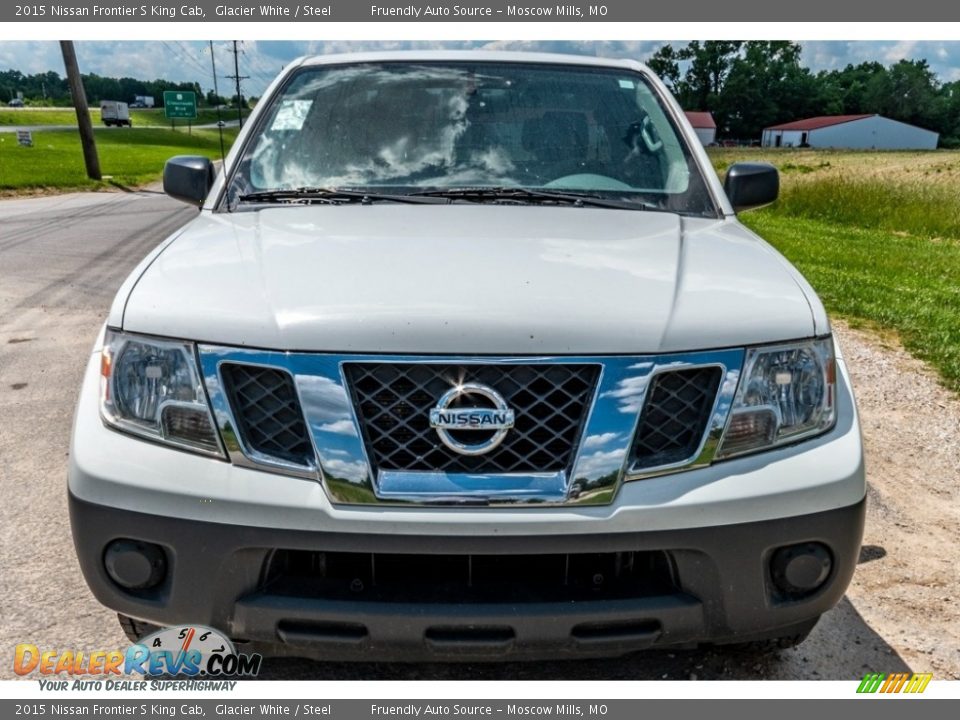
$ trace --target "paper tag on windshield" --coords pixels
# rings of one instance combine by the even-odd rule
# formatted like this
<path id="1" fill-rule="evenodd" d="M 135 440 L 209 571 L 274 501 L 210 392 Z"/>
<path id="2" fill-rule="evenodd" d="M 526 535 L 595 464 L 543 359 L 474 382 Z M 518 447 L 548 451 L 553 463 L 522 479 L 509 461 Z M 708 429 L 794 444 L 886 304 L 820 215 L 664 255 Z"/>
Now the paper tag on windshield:
<path id="1" fill-rule="evenodd" d="M 300 130 L 305 121 L 313 100 L 285 100 L 282 101 L 271 126 L 271 130 Z"/>

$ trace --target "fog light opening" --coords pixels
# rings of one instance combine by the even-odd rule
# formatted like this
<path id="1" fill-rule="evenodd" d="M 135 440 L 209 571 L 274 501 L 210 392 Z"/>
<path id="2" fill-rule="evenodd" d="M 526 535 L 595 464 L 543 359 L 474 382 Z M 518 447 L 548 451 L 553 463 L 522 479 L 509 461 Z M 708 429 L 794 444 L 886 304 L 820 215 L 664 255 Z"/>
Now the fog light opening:
<path id="1" fill-rule="evenodd" d="M 104 554 L 104 566 L 109 577 L 121 588 L 134 591 L 150 589 L 160 584 L 166 576 L 167 566 L 165 553 L 160 546 L 150 543 L 127 539 L 113 540 L 107 547 Z"/>
<path id="2" fill-rule="evenodd" d="M 775 587 L 786 596 L 793 599 L 811 594 L 821 588 L 830 576 L 832 568 L 832 556 L 828 548 L 821 543 L 810 542 L 779 548 L 773 555 L 770 566 L 771 576 Z"/>

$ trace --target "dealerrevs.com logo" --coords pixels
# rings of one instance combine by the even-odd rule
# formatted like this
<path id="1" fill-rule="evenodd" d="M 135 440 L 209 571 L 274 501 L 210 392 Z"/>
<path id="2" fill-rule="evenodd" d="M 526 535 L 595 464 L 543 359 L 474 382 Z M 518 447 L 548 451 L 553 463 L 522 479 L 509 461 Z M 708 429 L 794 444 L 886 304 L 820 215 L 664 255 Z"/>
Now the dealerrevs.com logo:
<path id="1" fill-rule="evenodd" d="M 94 652 L 43 650 L 32 644 L 20 644 L 15 647 L 14 670 L 17 675 L 24 676 L 35 672 L 41 675 L 94 676 L 134 675 L 139 674 L 148 677 L 164 676 L 197 677 L 253 677 L 259 673 L 262 659 L 260 654 L 239 654 L 229 639 L 215 629 L 199 625 L 186 625 L 162 629 L 145 637 L 125 650 L 101 651 Z"/>

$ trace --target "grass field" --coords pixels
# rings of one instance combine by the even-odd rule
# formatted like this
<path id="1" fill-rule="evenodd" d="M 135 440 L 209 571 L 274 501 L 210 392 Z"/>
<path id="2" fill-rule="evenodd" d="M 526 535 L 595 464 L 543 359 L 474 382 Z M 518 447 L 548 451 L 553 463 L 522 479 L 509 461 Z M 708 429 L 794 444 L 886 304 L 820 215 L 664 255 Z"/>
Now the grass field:
<path id="1" fill-rule="evenodd" d="M 711 149 L 710 156 L 719 172 L 738 160 L 769 161 L 781 170 L 781 199 L 772 207 L 742 215 L 741 220 L 773 244 L 805 274 L 831 313 L 858 323 L 894 331 L 909 351 L 934 365 L 949 388 L 960 392 L 960 190 L 960 152 L 865 152 L 805 150 Z"/>
<path id="2" fill-rule="evenodd" d="M 176 154 L 198 154 L 217 159 L 221 155 L 217 130 L 194 130 L 192 134 L 178 130 L 123 128 L 102 129 L 95 132 L 102 173 L 112 179 L 97 183 L 86 178 L 78 134 L 74 131 L 46 131 L 33 133 L 34 146 L 29 148 L 18 146 L 15 134 L 0 133 L 0 192 L 21 192 L 41 188 L 74 189 L 95 189 L 111 183 L 127 186 L 140 185 L 160 178 L 165 160 Z M 227 151 L 237 133 L 237 129 L 229 128 L 223 131 Z"/>
<path id="3" fill-rule="evenodd" d="M 20 126 L 29 127 L 47 125 L 76 125 L 76 115 L 72 108 L 33 109 L 29 108 L 18 109 L 0 108 L 0 126 Z M 130 114 L 134 127 L 153 126 L 169 126 L 170 121 L 165 118 L 163 109 L 131 109 Z M 205 108 L 198 110 L 198 118 L 191 122 L 195 125 L 213 124 L 218 121 L 217 110 Z M 226 121 L 232 121 L 237 119 L 236 109 L 220 111 L 220 118 Z M 101 125 L 100 109 L 96 107 L 89 110 L 94 126 Z M 185 121 L 177 119 L 176 126 L 186 125 Z M 245 118 L 250 112 L 245 110 L 244 114 Z"/>

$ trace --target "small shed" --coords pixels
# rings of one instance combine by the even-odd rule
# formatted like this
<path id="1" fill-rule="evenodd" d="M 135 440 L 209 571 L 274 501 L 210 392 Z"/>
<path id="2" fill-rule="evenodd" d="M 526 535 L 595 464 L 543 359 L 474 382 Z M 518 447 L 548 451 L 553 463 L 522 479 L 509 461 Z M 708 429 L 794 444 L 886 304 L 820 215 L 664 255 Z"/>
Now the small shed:
<path id="1" fill-rule="evenodd" d="M 796 147 L 864 149 L 936 149 L 938 141 L 938 133 L 875 114 L 819 116 L 768 127 L 763 130 L 761 145 L 765 147 Z"/>
<path id="2" fill-rule="evenodd" d="M 716 130 L 716 125 L 711 112 L 693 111 L 685 111 L 685 115 L 695 131 L 702 144 L 707 146 L 715 142 Z"/>

